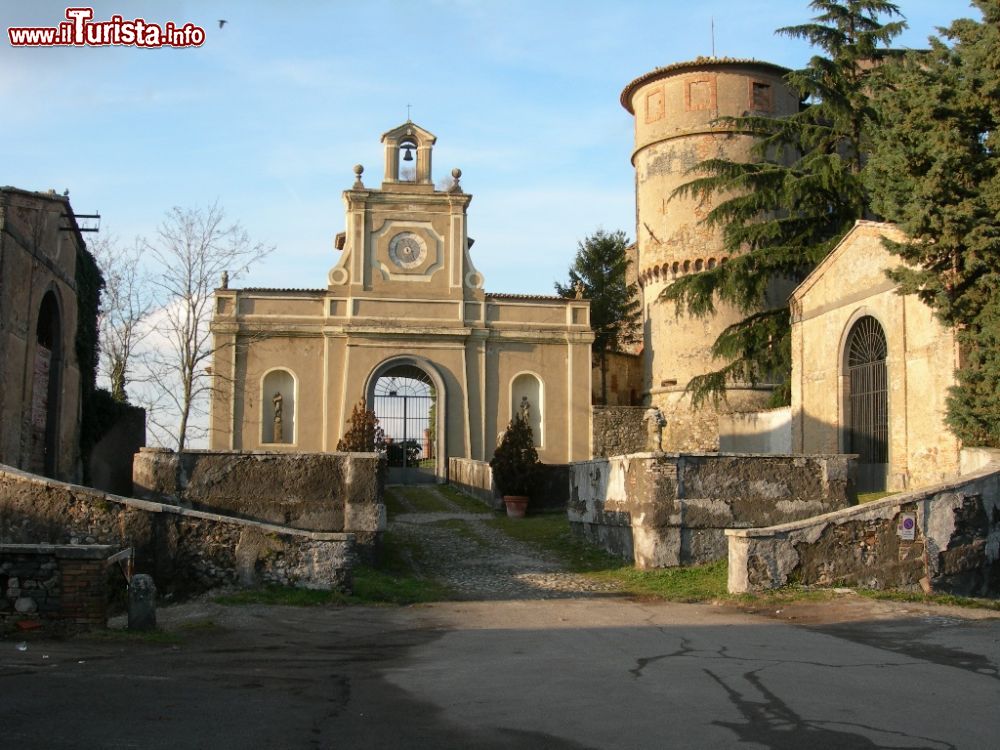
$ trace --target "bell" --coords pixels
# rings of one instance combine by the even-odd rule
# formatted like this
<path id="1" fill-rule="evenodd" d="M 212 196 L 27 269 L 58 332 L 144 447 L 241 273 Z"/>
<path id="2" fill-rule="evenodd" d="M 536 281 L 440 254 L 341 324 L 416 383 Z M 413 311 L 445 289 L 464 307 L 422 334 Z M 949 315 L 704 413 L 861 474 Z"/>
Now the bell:
<path id="1" fill-rule="evenodd" d="M 404 154 L 403 161 L 413 161 L 412 148 L 408 145 L 404 147 Z"/>

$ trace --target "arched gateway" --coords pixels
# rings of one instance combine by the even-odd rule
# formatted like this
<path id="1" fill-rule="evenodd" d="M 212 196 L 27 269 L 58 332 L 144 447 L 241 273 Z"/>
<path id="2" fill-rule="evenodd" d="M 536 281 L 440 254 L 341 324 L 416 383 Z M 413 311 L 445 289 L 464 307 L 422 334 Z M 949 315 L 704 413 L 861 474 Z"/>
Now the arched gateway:
<path id="1" fill-rule="evenodd" d="M 353 187 L 343 193 L 347 227 L 335 240 L 341 254 L 323 289 L 217 289 L 213 330 L 216 347 L 210 442 L 213 449 L 261 449 L 261 436 L 274 435 L 275 408 L 259 387 L 267 372 L 281 370 L 294 380 L 294 443 L 273 440 L 266 450 L 334 451 L 355 406 L 363 400 L 375 410 L 392 445 L 387 454 L 391 481 L 446 480 L 449 458 L 490 459 L 499 434 L 516 411 L 524 410 L 537 425 L 540 459 L 553 464 L 591 457 L 589 301 L 554 297 L 487 293 L 483 277 L 472 264 L 465 218 L 472 197 L 461 188 L 458 168 L 445 189 L 436 189 L 430 170 L 435 136 L 409 121 L 382 135 L 386 162 L 381 187 L 366 187 L 362 165 L 355 166 Z"/>

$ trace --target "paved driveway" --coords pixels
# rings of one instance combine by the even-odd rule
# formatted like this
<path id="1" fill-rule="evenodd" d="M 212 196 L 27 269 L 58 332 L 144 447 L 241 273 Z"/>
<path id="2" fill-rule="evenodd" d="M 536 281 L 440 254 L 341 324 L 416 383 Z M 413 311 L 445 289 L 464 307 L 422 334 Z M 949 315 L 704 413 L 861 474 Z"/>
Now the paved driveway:
<path id="1" fill-rule="evenodd" d="M 744 612 L 733 607 L 632 601 L 607 592 L 580 589 L 551 562 L 515 545 L 507 551 L 469 559 L 464 601 L 405 608 L 351 608 L 225 607 L 206 600 L 160 609 L 160 623 L 177 642 L 140 643 L 122 634 L 57 641 L 0 641 L 0 747 L 20 748 L 640 748 L 1000 748 L 1000 619 L 976 611 L 873 602 L 848 593 L 833 602 L 796 604 L 778 611 Z M 438 539 L 443 560 L 465 542 Z M 473 580 L 486 587 L 476 600 Z"/>

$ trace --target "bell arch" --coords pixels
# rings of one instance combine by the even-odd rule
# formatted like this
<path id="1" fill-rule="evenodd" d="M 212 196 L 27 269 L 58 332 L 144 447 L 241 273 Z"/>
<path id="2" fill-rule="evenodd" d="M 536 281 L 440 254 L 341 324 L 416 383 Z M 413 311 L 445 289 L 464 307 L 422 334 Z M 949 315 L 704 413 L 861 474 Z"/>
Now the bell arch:
<path id="1" fill-rule="evenodd" d="M 445 383 L 437 367 L 427 359 L 412 354 L 388 358 L 374 368 L 365 384 L 365 401 L 375 413 L 386 436 L 390 482 L 407 483 L 434 481 L 443 482 L 447 476 L 446 405 L 447 401 Z"/>

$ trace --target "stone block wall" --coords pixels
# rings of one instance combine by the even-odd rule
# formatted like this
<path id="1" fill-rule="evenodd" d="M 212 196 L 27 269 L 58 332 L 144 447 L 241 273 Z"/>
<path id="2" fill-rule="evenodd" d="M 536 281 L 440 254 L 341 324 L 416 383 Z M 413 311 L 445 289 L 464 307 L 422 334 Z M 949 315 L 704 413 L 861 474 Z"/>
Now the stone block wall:
<path id="1" fill-rule="evenodd" d="M 638 406 L 593 407 L 593 457 L 606 457 L 641 452 L 647 449 L 647 428 L 643 418 L 648 407 Z"/>
<path id="2" fill-rule="evenodd" d="M 368 546 L 376 543 L 386 524 L 384 500 L 384 464 L 375 453 L 310 453 L 211 451 L 189 451 L 179 455 L 171 450 L 143 448 L 135 458 L 133 472 L 135 494 L 140 498 L 305 530 L 326 532 L 343 531 L 354 533 L 360 545 Z"/>
<path id="3" fill-rule="evenodd" d="M 132 546 L 135 551 L 135 572 L 152 574 L 161 593 L 193 594 L 221 585 L 270 583 L 320 589 L 349 589 L 355 556 L 355 535 L 341 532 L 311 532 L 244 519 L 112 495 L 81 486 L 49 480 L 0 465 L 0 535 L 6 542 L 28 544 L 110 545 L 118 549 Z"/>
<path id="4" fill-rule="evenodd" d="M 694 564 L 725 558 L 727 551 L 725 529 L 751 527 L 800 519 L 845 507 L 854 502 L 854 456 L 833 455 L 829 456 L 643 453 L 571 464 L 569 474 L 570 497 L 566 512 L 573 530 L 642 569 Z"/>
<path id="5" fill-rule="evenodd" d="M 0 632 L 12 631 L 18 623 L 40 625 L 49 630 L 77 630 L 104 626 L 107 616 L 109 570 L 106 561 L 116 548 L 105 545 L 71 546 L 67 545 L 0 544 Z"/>
<path id="6" fill-rule="evenodd" d="M 920 589 L 920 581 L 925 578 L 934 590 L 961 595 L 1000 596 L 1000 465 L 996 464 L 953 482 L 893 496 L 807 520 L 770 527 L 728 531 L 729 591 L 735 593 L 763 590 L 794 583 L 825 586 Z M 904 519 L 913 522 L 911 540 L 904 531 Z"/>

